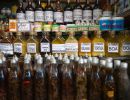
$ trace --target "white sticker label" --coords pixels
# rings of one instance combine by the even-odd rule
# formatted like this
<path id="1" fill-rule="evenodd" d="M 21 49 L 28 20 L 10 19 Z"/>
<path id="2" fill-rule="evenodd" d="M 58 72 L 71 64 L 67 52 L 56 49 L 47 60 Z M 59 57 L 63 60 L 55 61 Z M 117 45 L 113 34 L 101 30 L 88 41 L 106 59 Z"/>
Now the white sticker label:
<path id="1" fill-rule="evenodd" d="M 31 27 L 30 24 L 31 23 L 21 22 L 22 23 L 18 23 L 17 27 L 18 25 L 18 31 L 21 32 L 29 32 Z"/>
<path id="2" fill-rule="evenodd" d="M 27 11 L 25 12 L 26 16 L 26 20 L 30 22 L 34 22 L 34 11 Z"/>
<path id="3" fill-rule="evenodd" d="M 11 54 L 12 56 L 13 52 L 13 45 L 9 43 L 0 43 L 0 51 L 4 53 L 5 54 Z"/>
<path id="4" fill-rule="evenodd" d="M 45 21 L 48 22 L 53 22 L 53 11 L 45 11 Z"/>
<path id="5" fill-rule="evenodd" d="M 81 52 L 91 52 L 91 43 L 81 43 Z"/>
<path id="6" fill-rule="evenodd" d="M 92 10 L 83 10 L 83 20 L 92 20 Z"/>
<path id="7" fill-rule="evenodd" d="M 39 21 L 43 22 L 44 20 L 44 12 L 42 11 L 35 11 L 35 21 Z"/>
<path id="8" fill-rule="evenodd" d="M 94 43 L 94 52 L 104 52 L 104 43 Z"/>
<path id="9" fill-rule="evenodd" d="M 23 13 L 17 13 L 17 19 L 20 20 L 25 20 L 25 14 Z"/>
<path id="10" fill-rule="evenodd" d="M 50 52 L 50 43 L 41 43 L 41 52 Z"/>
<path id="11" fill-rule="evenodd" d="M 123 43 L 122 51 L 125 52 L 130 52 L 130 43 Z"/>
<path id="12" fill-rule="evenodd" d="M 64 22 L 73 22 L 73 12 L 71 11 L 64 11 Z"/>
<path id="13" fill-rule="evenodd" d="M 27 43 L 27 52 L 30 53 L 36 53 L 36 44 L 34 43 Z"/>
<path id="14" fill-rule="evenodd" d="M 109 43 L 108 46 L 108 52 L 111 53 L 118 53 L 119 51 L 119 44 L 117 43 Z"/>
<path id="15" fill-rule="evenodd" d="M 82 9 L 74 9 L 73 15 L 74 13 L 73 17 L 74 15 L 74 20 L 82 20 Z"/>
<path id="16" fill-rule="evenodd" d="M 63 44 L 52 44 L 52 52 L 55 53 L 64 53 L 65 51 L 65 45 Z"/>
<path id="17" fill-rule="evenodd" d="M 93 12 L 93 20 L 98 20 L 102 15 L 102 10 L 100 9 L 94 9 Z"/>
<path id="18" fill-rule="evenodd" d="M 63 23 L 63 12 L 54 12 L 54 20 L 58 23 Z"/>
<path id="19" fill-rule="evenodd" d="M 66 43 L 65 45 L 66 51 L 72 51 L 73 52 L 78 51 L 78 43 Z"/>
<path id="20" fill-rule="evenodd" d="M 14 52 L 18 53 L 22 53 L 22 43 L 14 43 Z"/>

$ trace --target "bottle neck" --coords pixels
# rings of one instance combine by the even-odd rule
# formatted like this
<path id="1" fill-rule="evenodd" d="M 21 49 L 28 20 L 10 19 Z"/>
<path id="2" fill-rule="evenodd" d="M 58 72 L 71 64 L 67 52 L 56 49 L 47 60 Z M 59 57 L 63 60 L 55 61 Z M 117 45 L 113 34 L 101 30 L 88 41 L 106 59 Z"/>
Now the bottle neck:
<path id="1" fill-rule="evenodd" d="M 28 3 L 29 6 L 32 6 L 32 4 L 31 0 L 29 0 Z"/>
<path id="2" fill-rule="evenodd" d="M 96 0 L 95 4 L 98 5 L 99 5 L 99 0 Z"/>
<path id="3" fill-rule="evenodd" d="M 67 0 L 67 4 L 69 5 L 70 4 L 70 0 Z"/>
<path id="4" fill-rule="evenodd" d="M 76 0 L 76 3 L 79 4 L 80 2 L 80 0 Z"/>
<path id="5" fill-rule="evenodd" d="M 23 4 L 24 3 L 20 2 L 20 6 L 18 7 L 23 8 Z"/>
<path id="6" fill-rule="evenodd" d="M 41 2 L 42 1 L 38 0 L 38 5 L 41 6 Z"/>
<path id="7" fill-rule="evenodd" d="M 48 1 L 47 5 L 50 6 L 51 4 L 50 0 L 48 0 Z"/>

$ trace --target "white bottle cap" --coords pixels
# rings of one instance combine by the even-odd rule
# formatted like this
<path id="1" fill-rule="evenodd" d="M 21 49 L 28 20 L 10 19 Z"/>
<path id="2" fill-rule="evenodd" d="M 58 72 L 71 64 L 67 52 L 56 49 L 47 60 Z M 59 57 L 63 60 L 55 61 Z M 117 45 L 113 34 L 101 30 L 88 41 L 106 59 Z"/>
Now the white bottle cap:
<path id="1" fill-rule="evenodd" d="M 86 63 L 88 62 L 88 59 L 85 58 L 84 60 L 83 58 L 83 62 Z"/>
<path id="2" fill-rule="evenodd" d="M 14 58 L 16 61 L 17 63 L 19 59 L 15 54 Z"/>
<path id="3" fill-rule="evenodd" d="M 4 63 L 3 62 L 1 58 L 0 60 L 0 64 Z"/>
<path id="4" fill-rule="evenodd" d="M 106 65 L 106 61 L 104 60 L 100 60 L 100 64 L 101 66 L 105 66 Z"/>
<path id="5" fill-rule="evenodd" d="M 16 61 L 13 57 L 13 59 L 11 59 L 11 63 L 14 64 L 16 63 Z"/>
<path id="6" fill-rule="evenodd" d="M 51 55 L 48 55 L 47 60 L 50 60 L 51 59 Z"/>
<path id="7" fill-rule="evenodd" d="M 43 62 L 43 58 L 41 57 L 39 57 L 37 61 L 38 64 L 42 64 Z"/>
<path id="8" fill-rule="evenodd" d="M 127 69 L 128 67 L 128 63 L 122 62 L 121 65 L 121 67 Z"/>
<path id="9" fill-rule="evenodd" d="M 75 61 L 79 61 L 79 57 L 77 57 L 79 56 L 75 57 Z"/>
<path id="10" fill-rule="evenodd" d="M 38 55 L 40 55 L 36 53 L 34 56 L 36 61 L 38 59 Z"/>
<path id="11" fill-rule="evenodd" d="M 65 61 L 66 64 L 69 64 L 70 62 L 69 58 L 68 60 L 67 58 Z"/>
<path id="12" fill-rule="evenodd" d="M 74 60 L 74 55 L 72 53 L 70 56 L 70 60 Z"/>
<path id="13" fill-rule="evenodd" d="M 114 60 L 114 65 L 116 66 L 120 66 L 121 65 L 121 61 L 119 60 Z"/>
<path id="14" fill-rule="evenodd" d="M 93 65 L 94 64 L 98 64 L 99 63 L 99 59 L 97 57 L 93 57 L 92 60 Z"/>
<path id="15" fill-rule="evenodd" d="M 2 59 L 3 62 L 7 61 L 6 60 L 5 56 L 3 56 Z"/>
<path id="16" fill-rule="evenodd" d="M 45 57 L 48 57 L 48 54 L 46 52 Z"/>
<path id="17" fill-rule="evenodd" d="M 52 64 L 56 64 L 56 59 L 54 58 L 52 58 L 51 61 Z"/>
<path id="18" fill-rule="evenodd" d="M 58 60 L 62 60 L 63 57 L 60 53 L 58 59 Z"/>
<path id="19" fill-rule="evenodd" d="M 113 58 L 109 57 L 106 59 L 106 63 L 112 62 Z"/>
<path id="20" fill-rule="evenodd" d="M 28 56 L 31 60 L 31 54 L 29 52 Z"/>
<path id="21" fill-rule="evenodd" d="M 58 58 L 58 54 L 56 52 L 55 57 L 56 58 Z"/>
<path id="22" fill-rule="evenodd" d="M 88 57 L 88 62 L 92 62 L 92 57 Z"/>
<path id="23" fill-rule="evenodd" d="M 106 65 L 107 68 L 113 68 L 113 63 L 109 62 L 107 62 Z"/>
<path id="24" fill-rule="evenodd" d="M 83 58 L 81 56 L 79 59 L 79 64 L 83 64 Z"/>

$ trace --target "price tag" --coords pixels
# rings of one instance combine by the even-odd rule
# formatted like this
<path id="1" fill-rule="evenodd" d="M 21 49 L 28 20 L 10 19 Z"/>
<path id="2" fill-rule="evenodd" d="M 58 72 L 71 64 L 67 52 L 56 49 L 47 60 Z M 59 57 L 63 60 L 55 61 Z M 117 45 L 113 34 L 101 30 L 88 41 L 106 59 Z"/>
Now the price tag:
<path id="1" fill-rule="evenodd" d="M 122 50 L 124 52 L 130 52 L 130 43 L 123 43 Z"/>
<path id="2" fill-rule="evenodd" d="M 50 52 L 50 43 L 41 43 L 41 52 Z"/>
<path id="3" fill-rule="evenodd" d="M 108 46 L 108 52 L 111 53 L 118 53 L 119 51 L 119 44 L 117 43 L 109 43 Z"/>
<path id="4" fill-rule="evenodd" d="M 81 43 L 81 52 L 91 52 L 91 43 Z"/>
<path id="5" fill-rule="evenodd" d="M 17 21 L 14 19 L 9 19 L 9 31 L 12 32 L 17 32 Z"/>
<path id="6" fill-rule="evenodd" d="M 14 52 L 18 53 L 22 53 L 22 43 L 14 43 Z"/>
<path id="7" fill-rule="evenodd" d="M 36 53 L 36 44 L 34 43 L 28 43 L 27 46 L 27 52 L 30 53 Z"/>
<path id="8" fill-rule="evenodd" d="M 104 43 L 99 43 L 101 42 L 97 43 L 94 43 L 94 52 L 104 52 Z"/>
<path id="9" fill-rule="evenodd" d="M 55 53 L 64 53 L 65 51 L 65 45 L 63 44 L 52 44 L 52 52 Z"/>
<path id="10" fill-rule="evenodd" d="M 78 43 L 66 43 L 65 46 L 66 51 L 78 52 L 76 51 L 78 51 Z"/>
<path id="11" fill-rule="evenodd" d="M 21 32 L 30 32 L 31 28 L 31 27 L 30 23 L 26 22 L 20 22 L 22 23 L 18 23 L 18 31 Z"/>

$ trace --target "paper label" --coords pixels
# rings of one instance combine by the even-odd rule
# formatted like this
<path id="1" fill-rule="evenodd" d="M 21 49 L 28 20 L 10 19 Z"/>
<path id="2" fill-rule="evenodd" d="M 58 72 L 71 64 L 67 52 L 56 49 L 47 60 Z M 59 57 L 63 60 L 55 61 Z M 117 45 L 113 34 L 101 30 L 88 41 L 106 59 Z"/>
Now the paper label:
<path id="1" fill-rule="evenodd" d="M 44 25 L 44 31 L 46 32 L 50 32 L 51 30 L 51 25 L 47 24 L 48 25 Z"/>
<path id="2" fill-rule="evenodd" d="M 17 21 L 14 19 L 9 19 L 9 31 L 12 32 L 17 32 Z"/>
<path id="3" fill-rule="evenodd" d="M 73 12 L 71 11 L 64 11 L 64 22 L 73 22 Z"/>
<path id="4" fill-rule="evenodd" d="M 94 43 L 94 52 L 104 52 L 104 43 Z"/>
<path id="5" fill-rule="evenodd" d="M 31 26 L 30 23 L 26 22 L 20 22 L 22 23 L 18 23 L 17 28 L 18 26 L 18 31 L 21 32 L 29 32 L 31 30 Z"/>
<path id="6" fill-rule="evenodd" d="M 54 19 L 56 23 L 63 23 L 63 12 L 54 12 Z"/>
<path id="7" fill-rule="evenodd" d="M 14 43 L 14 52 L 18 53 L 22 53 L 22 43 Z"/>
<path id="8" fill-rule="evenodd" d="M 65 51 L 65 45 L 63 44 L 52 44 L 52 52 L 55 53 L 64 53 Z"/>
<path id="9" fill-rule="evenodd" d="M 27 52 L 30 53 L 36 53 L 36 44 L 34 43 L 27 43 Z"/>
<path id="10" fill-rule="evenodd" d="M 114 96 L 114 91 L 109 91 L 108 90 L 107 95 L 109 98 L 113 98 Z"/>
<path id="11" fill-rule="evenodd" d="M 122 50 L 124 52 L 130 52 L 130 43 L 123 43 Z"/>
<path id="12" fill-rule="evenodd" d="M 50 43 L 41 43 L 41 52 L 50 52 Z"/>
<path id="13" fill-rule="evenodd" d="M 83 10 L 83 20 L 92 20 L 92 10 Z"/>
<path id="14" fill-rule="evenodd" d="M 98 20 L 102 15 L 102 10 L 100 9 L 94 9 L 93 12 L 93 20 Z"/>
<path id="15" fill-rule="evenodd" d="M 13 55 L 13 45 L 9 43 L 0 43 L 0 51 L 4 53 L 5 54 L 9 54 Z"/>
<path id="16" fill-rule="evenodd" d="M 27 11 L 25 12 L 26 16 L 26 20 L 30 22 L 34 22 L 34 11 Z"/>
<path id="17" fill-rule="evenodd" d="M 74 20 L 82 20 L 82 9 L 74 9 L 73 14 L 74 14 L 73 17 L 74 15 Z"/>
<path id="18" fill-rule="evenodd" d="M 35 32 L 41 32 L 42 30 L 42 22 L 35 22 L 34 25 Z"/>
<path id="19" fill-rule="evenodd" d="M 53 22 L 53 11 L 45 11 L 45 22 Z"/>
<path id="20" fill-rule="evenodd" d="M 17 13 L 17 19 L 20 20 L 25 20 L 25 14 L 23 13 Z"/>
<path id="21" fill-rule="evenodd" d="M 44 20 L 44 12 L 42 11 L 35 11 L 35 21 L 39 21 L 43 22 Z"/>
<path id="22" fill-rule="evenodd" d="M 78 43 L 66 43 L 65 45 L 66 51 L 70 51 L 74 52 L 78 51 Z"/>
<path id="23" fill-rule="evenodd" d="M 117 43 L 109 43 L 108 46 L 108 52 L 111 53 L 118 53 L 119 51 L 119 44 Z"/>
<path id="24" fill-rule="evenodd" d="M 81 43 L 81 52 L 91 52 L 91 43 Z"/>

